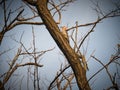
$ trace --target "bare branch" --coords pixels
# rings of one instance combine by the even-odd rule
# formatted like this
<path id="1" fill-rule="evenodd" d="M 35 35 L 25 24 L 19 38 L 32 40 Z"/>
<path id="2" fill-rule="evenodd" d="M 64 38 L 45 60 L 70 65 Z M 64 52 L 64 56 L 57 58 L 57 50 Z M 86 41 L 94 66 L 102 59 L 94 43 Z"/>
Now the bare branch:
<path id="1" fill-rule="evenodd" d="M 58 22 L 55 23 L 60 24 L 61 20 L 61 15 L 60 11 L 56 5 L 55 6 L 54 2 L 52 3 L 48 2 L 56 9 L 56 12 L 54 12 L 53 17 L 57 12 L 59 16 L 59 18 Z"/>
<path id="2" fill-rule="evenodd" d="M 93 25 L 94 26 L 103 20 L 109 18 L 113 17 L 117 17 L 120 16 L 120 11 L 119 13 L 120 9 L 116 9 L 112 11 L 111 11 L 102 17 L 100 19 L 100 17 L 95 21 L 91 23 L 83 24 L 76 26 L 78 27 L 82 27 L 89 26 Z M 75 26 L 72 27 L 67 29 L 68 31 L 77 27 Z"/>
<path id="3" fill-rule="evenodd" d="M 12 49 L 7 49 L 9 50 L 6 50 L 0 53 L 0 56 L 10 51 Z"/>
<path id="4" fill-rule="evenodd" d="M 50 84 L 48 88 L 48 90 L 52 90 L 50 89 L 54 87 L 52 87 L 53 84 L 64 71 L 70 67 L 70 65 L 69 65 L 66 67 L 58 74 L 57 75 Z"/>
<path id="5" fill-rule="evenodd" d="M 17 66 L 18 67 L 30 65 L 38 66 L 39 67 L 43 67 L 43 65 L 40 65 L 36 63 L 28 62 L 29 63 L 21 64 L 19 65 L 18 63 Z"/>
<path id="6" fill-rule="evenodd" d="M 74 74 L 71 74 L 67 80 L 66 84 L 64 86 L 63 90 L 66 90 L 69 84 L 70 90 L 72 90 L 71 81 L 73 80 L 74 76 Z"/>
<path id="7" fill-rule="evenodd" d="M 12 61 L 12 64 L 11 62 L 10 67 L 4 78 L 3 83 L 3 85 L 7 82 L 13 73 L 17 68 L 17 66 L 14 66 L 21 52 L 21 47 L 20 47 L 17 52 L 17 53 Z"/>
<path id="8" fill-rule="evenodd" d="M 94 77 L 106 67 L 107 67 L 116 60 L 120 58 L 119 56 L 114 56 L 110 58 L 110 61 L 101 68 L 94 74 L 89 78 L 87 83 L 86 84 Z M 93 56 L 92 55 L 92 57 L 93 57 Z M 85 84 L 85 86 L 86 86 L 86 85 Z"/>
<path id="9" fill-rule="evenodd" d="M 85 40 L 89 35 L 90 33 L 94 31 L 93 29 L 95 28 L 96 24 L 92 27 L 92 28 L 85 36 L 78 47 L 77 53 L 78 52 L 81 46 Z"/>

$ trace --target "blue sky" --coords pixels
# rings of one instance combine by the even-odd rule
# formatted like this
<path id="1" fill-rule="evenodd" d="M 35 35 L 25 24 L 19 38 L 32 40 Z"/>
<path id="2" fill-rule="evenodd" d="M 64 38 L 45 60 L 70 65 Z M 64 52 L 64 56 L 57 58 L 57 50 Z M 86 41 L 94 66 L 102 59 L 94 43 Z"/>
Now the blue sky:
<path id="1" fill-rule="evenodd" d="M 95 50 L 95 51 L 94 55 L 100 59 L 101 61 L 105 63 L 109 61 L 110 56 L 115 53 L 115 50 L 116 46 L 120 41 L 120 34 L 119 36 L 120 30 L 120 18 L 109 18 L 111 19 L 106 19 L 99 23 L 89 37 L 89 43 L 88 47 L 87 58 L 89 57 L 91 53 Z M 47 53 L 43 56 L 42 55 L 40 63 L 44 65 L 44 67 L 40 68 L 40 72 L 42 79 L 46 78 L 49 80 L 53 80 L 51 79 L 55 76 L 56 72 L 60 67 L 61 62 L 64 62 L 65 58 L 61 55 L 61 52 L 52 38 L 49 33 L 45 28 L 44 26 L 34 26 L 33 25 L 35 34 L 36 42 L 36 46 L 38 51 L 46 50 L 55 47 L 55 49 L 54 50 Z M 18 26 L 13 29 L 5 34 L 5 38 L 3 39 L 2 44 L 0 47 L 0 52 L 6 50 L 10 48 L 14 48 L 14 49 L 4 55 L 3 54 L 0 58 L 2 63 L 0 63 L 0 74 L 6 71 L 8 67 L 6 67 L 7 63 L 6 62 L 13 58 L 19 45 L 13 40 L 9 37 L 11 36 L 13 39 L 15 36 L 16 40 L 19 40 L 20 38 L 22 33 L 24 32 L 23 38 L 22 41 L 24 44 L 26 48 L 27 48 L 31 47 L 32 41 L 32 26 L 30 25 L 22 25 Z M 92 8 L 95 6 L 89 1 L 91 0 L 78 0 L 64 9 L 67 11 L 63 11 L 62 14 L 62 21 L 60 25 L 59 26 L 69 25 L 67 26 L 70 27 L 74 26 L 76 21 L 78 21 L 79 24 L 83 24 L 94 21 L 97 19 L 97 15 L 95 11 Z M 100 90 L 104 88 L 107 88 L 107 84 L 109 87 L 109 80 L 106 75 L 104 71 L 103 71 L 94 78 L 93 81 L 95 80 L 95 83 L 92 85 L 93 89 L 94 90 Z M 88 78 L 89 77 L 98 70 L 101 66 L 92 59 L 91 58 L 88 62 L 88 65 L 90 69 L 87 74 Z M 106 11 L 112 8 L 114 8 L 112 4 L 108 1 L 110 0 L 102 0 L 99 2 L 102 8 Z M 81 39 L 81 35 L 84 36 L 84 34 L 91 28 L 79 28 L 79 32 L 78 36 L 80 40 Z M 25 73 L 26 72 L 21 69 L 19 69 L 18 72 L 21 73 L 21 72 Z M 21 4 L 20 3 L 16 3 L 14 7 L 16 7 Z M 29 12 L 24 12 L 28 15 L 29 15 Z M 114 1 L 119 1 L 117 0 L 111 0 Z M 3 19 L 1 18 L 0 18 L 1 21 Z M 85 46 L 87 45 L 85 44 L 84 44 Z M 25 76 L 27 75 L 25 74 L 24 74 Z M 1 16 L 2 18 L 2 13 Z"/>

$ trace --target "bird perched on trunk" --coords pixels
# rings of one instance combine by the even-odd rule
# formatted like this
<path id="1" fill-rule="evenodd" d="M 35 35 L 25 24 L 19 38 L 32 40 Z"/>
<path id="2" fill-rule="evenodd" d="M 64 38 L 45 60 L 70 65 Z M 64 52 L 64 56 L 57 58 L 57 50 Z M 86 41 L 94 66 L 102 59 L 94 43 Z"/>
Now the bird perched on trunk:
<path id="1" fill-rule="evenodd" d="M 65 26 L 61 27 L 61 31 L 65 38 L 68 42 L 69 44 L 69 39 L 68 35 L 67 28 L 68 27 Z"/>

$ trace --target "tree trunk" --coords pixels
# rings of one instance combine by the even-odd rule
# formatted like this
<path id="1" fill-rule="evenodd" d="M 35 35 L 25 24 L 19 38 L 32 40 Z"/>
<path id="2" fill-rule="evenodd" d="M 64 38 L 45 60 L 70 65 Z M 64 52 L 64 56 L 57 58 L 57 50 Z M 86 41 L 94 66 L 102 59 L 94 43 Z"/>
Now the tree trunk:
<path id="1" fill-rule="evenodd" d="M 50 12 L 47 7 L 47 0 L 37 0 L 37 1 L 36 5 L 35 5 L 41 18 L 47 29 L 57 44 L 58 46 L 61 50 L 67 59 L 69 63 L 70 64 L 73 71 L 74 72 L 78 87 L 79 87 L 79 90 L 91 90 L 89 84 L 85 84 L 87 83 L 86 72 L 82 66 L 80 62 L 79 57 L 75 52 L 70 46 L 66 39 L 65 38 L 61 33 L 58 26 L 57 25 L 52 16 L 50 13 Z M 30 0 L 25 0 L 28 1 Z"/>

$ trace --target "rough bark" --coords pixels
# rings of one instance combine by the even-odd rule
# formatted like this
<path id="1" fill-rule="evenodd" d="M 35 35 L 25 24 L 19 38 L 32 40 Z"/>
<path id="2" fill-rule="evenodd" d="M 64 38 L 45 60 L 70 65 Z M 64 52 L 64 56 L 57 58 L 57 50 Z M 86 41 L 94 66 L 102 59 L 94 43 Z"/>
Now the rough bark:
<path id="1" fill-rule="evenodd" d="M 75 52 L 70 46 L 66 39 L 65 38 L 61 33 L 58 26 L 54 20 L 50 12 L 47 7 L 47 0 L 37 0 L 37 1 L 36 5 L 35 5 L 38 11 L 38 13 L 46 27 L 49 32 L 55 41 L 58 46 L 61 50 L 67 59 L 69 63 L 70 64 L 73 71 L 74 72 L 78 87 L 79 87 L 79 90 L 91 90 L 89 84 L 86 84 L 87 80 L 86 76 L 86 72 L 84 68 L 82 66 L 80 62 L 79 57 Z M 28 1 L 30 0 L 25 0 L 30 4 Z"/>

